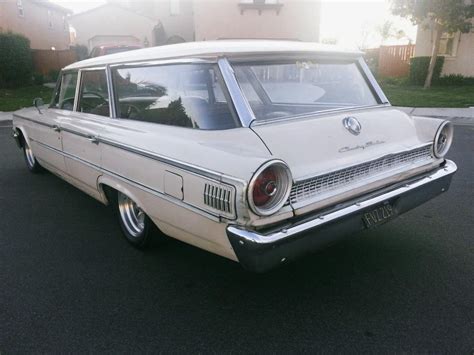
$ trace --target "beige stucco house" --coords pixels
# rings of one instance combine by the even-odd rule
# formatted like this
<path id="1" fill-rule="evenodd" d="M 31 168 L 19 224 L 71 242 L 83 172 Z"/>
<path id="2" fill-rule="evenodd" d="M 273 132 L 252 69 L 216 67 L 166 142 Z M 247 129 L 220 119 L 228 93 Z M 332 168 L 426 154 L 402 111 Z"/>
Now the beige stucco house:
<path id="1" fill-rule="evenodd" d="M 194 15 L 195 39 L 199 41 L 204 40 L 239 38 L 285 39 L 315 42 L 319 40 L 320 10 L 320 1 L 314 0 L 194 0 Z"/>
<path id="2" fill-rule="evenodd" d="M 30 39 L 31 49 L 51 49 L 62 50 L 69 49 L 69 32 L 68 15 L 71 11 L 48 1 L 42 0 L 0 0 L 0 31 L 9 31 L 21 34 Z"/>
<path id="3" fill-rule="evenodd" d="M 445 56 L 445 60 L 442 72 L 442 75 L 459 74 L 465 76 L 474 77 L 474 26 L 469 33 L 462 33 L 458 32 L 453 34 L 444 33 L 441 39 L 439 51 L 439 55 Z M 420 26 L 418 29 L 415 51 L 415 56 L 430 56 L 432 51 L 432 46 L 434 38 L 434 32 L 430 28 L 425 29 Z"/>
<path id="4" fill-rule="evenodd" d="M 76 33 L 76 44 L 87 45 L 91 50 L 94 46 L 106 44 L 137 44 L 154 46 L 180 42 L 238 38 L 285 39 L 315 42 L 319 40 L 320 8 L 320 0 L 109 0 L 107 4 L 71 17 L 70 22 Z"/>
<path id="5" fill-rule="evenodd" d="M 147 16 L 115 4 L 108 3 L 103 5 L 70 17 L 69 21 L 74 35 L 74 44 L 87 46 L 89 51 L 98 46 L 119 45 L 130 45 L 143 47 L 147 46 L 151 43 L 155 26 L 159 25 L 159 21 Z"/>

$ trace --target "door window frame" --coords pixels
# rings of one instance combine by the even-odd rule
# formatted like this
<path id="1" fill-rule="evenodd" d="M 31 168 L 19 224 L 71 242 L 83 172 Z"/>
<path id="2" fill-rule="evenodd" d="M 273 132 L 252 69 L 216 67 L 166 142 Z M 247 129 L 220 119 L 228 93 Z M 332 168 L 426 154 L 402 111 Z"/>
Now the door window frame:
<path id="1" fill-rule="evenodd" d="M 112 89 L 110 72 L 110 68 L 107 64 L 107 66 L 102 66 L 82 68 L 78 70 L 78 76 L 76 90 L 75 95 L 75 99 L 73 112 L 77 112 L 94 116 L 110 118 L 115 118 L 115 104 L 114 95 Z M 109 112 L 108 116 L 94 114 L 82 112 L 79 110 L 80 106 L 80 99 L 82 87 L 83 79 L 83 73 L 95 71 L 100 71 L 100 70 L 104 71 L 106 76 L 106 81 L 108 98 Z"/>
<path id="2" fill-rule="evenodd" d="M 74 112 L 75 110 L 77 99 L 77 93 L 79 82 L 80 75 L 78 70 L 72 69 L 74 70 L 61 70 L 58 76 L 55 87 L 54 92 L 54 93 L 48 106 L 49 109 L 54 109 L 63 111 Z M 60 91 L 62 86 L 62 82 L 63 76 L 67 75 L 70 74 L 75 74 L 77 75 L 76 82 L 76 86 L 74 96 L 73 110 L 67 110 L 57 107 L 54 106 L 56 100 L 59 104 L 59 99 Z"/>

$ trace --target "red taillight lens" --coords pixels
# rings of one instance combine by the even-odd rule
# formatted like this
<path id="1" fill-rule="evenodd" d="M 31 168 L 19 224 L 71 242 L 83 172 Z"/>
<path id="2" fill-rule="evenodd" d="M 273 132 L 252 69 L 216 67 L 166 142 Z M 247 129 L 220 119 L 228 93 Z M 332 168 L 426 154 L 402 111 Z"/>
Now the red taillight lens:
<path id="1" fill-rule="evenodd" d="M 261 167 L 254 176 L 251 181 L 248 193 L 249 204 L 252 210 L 256 213 L 263 216 L 271 215 L 280 209 L 284 204 L 287 199 L 291 189 L 292 178 L 288 167 L 282 161 L 271 161 Z"/>
<path id="2" fill-rule="evenodd" d="M 268 203 L 272 198 L 275 194 L 278 188 L 277 175 L 275 171 L 270 167 L 262 172 L 256 179 L 252 193 L 253 193 L 253 202 L 257 207 L 261 207 Z"/>

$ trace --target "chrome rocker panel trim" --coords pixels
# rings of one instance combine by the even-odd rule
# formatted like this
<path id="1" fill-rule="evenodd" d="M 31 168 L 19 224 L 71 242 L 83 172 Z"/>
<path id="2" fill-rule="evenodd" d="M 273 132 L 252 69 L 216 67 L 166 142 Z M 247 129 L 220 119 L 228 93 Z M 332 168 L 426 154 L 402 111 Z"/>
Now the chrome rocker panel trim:
<path id="1" fill-rule="evenodd" d="M 444 165 L 426 174 L 408 180 L 393 187 L 389 187 L 363 197 L 358 198 L 338 209 L 320 213 L 288 226 L 283 226 L 278 229 L 266 233 L 246 229 L 236 225 L 228 225 L 227 234 L 235 253 L 243 267 L 251 271 L 262 272 L 312 251 L 352 233 L 366 229 L 362 219 L 364 213 L 378 205 L 388 202 L 394 207 L 395 217 L 422 204 L 448 190 L 452 177 L 458 168 L 454 162 L 447 160 Z"/>

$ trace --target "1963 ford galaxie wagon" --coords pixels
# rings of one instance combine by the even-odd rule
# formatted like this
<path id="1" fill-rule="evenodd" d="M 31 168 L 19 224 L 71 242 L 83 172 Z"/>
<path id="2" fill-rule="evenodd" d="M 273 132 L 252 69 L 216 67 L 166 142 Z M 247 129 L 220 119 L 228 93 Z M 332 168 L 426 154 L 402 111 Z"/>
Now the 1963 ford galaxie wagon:
<path id="1" fill-rule="evenodd" d="M 23 150 L 27 168 L 33 172 L 46 168 L 100 201 L 115 207 L 124 237 L 135 246 L 144 247 L 154 230 L 241 263 L 248 270 L 263 271 L 304 254 L 338 238 L 368 228 L 376 227 L 446 191 L 457 168 L 453 162 L 443 159 L 452 142 L 453 127 L 448 121 L 410 116 L 392 107 L 369 71 L 359 52 L 348 52 L 314 44 L 272 41 L 218 41 L 172 45 L 104 56 L 72 64 L 62 71 L 52 102 L 47 108 L 37 107 L 15 112 L 12 133 Z"/>

